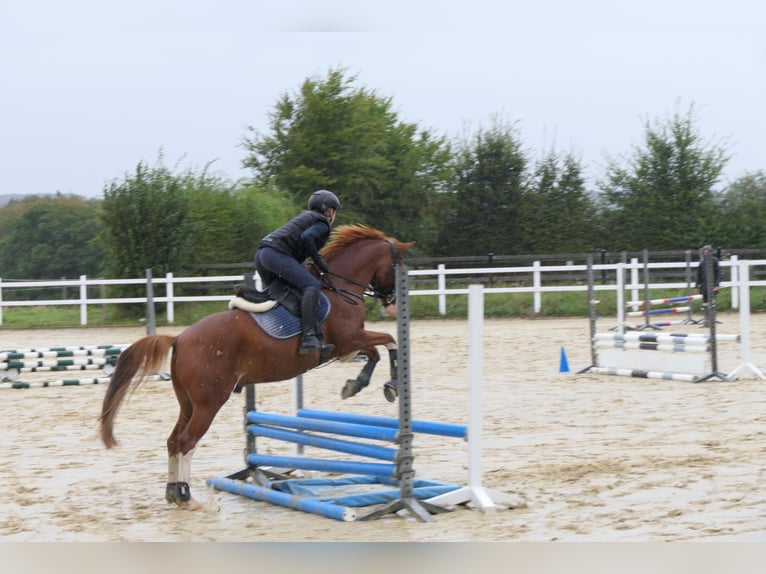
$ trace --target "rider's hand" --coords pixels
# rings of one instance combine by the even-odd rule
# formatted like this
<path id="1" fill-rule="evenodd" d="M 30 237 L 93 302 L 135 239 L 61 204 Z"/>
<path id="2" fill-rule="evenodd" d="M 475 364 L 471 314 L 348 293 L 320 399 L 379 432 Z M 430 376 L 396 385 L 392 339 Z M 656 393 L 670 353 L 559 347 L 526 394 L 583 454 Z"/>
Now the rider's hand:
<path id="1" fill-rule="evenodd" d="M 323 258 L 319 257 L 318 257 L 315 263 L 318 268 L 320 272 L 320 274 L 324 274 L 329 272 L 329 269 L 326 263 Z"/>

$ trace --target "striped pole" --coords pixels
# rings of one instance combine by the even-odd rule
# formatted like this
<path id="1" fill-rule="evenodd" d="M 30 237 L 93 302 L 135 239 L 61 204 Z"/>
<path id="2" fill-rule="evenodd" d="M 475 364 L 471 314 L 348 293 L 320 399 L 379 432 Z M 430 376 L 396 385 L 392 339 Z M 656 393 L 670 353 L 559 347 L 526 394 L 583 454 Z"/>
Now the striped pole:
<path id="1" fill-rule="evenodd" d="M 701 333 L 657 333 L 631 332 L 629 333 L 597 333 L 594 337 L 595 340 L 637 341 L 646 342 L 671 343 L 698 343 L 710 341 L 710 335 Z M 740 335 L 736 334 L 716 334 L 716 340 L 723 342 L 739 342 Z"/>
<path id="2" fill-rule="evenodd" d="M 85 368 L 99 368 L 107 364 L 115 364 L 118 357 L 100 357 L 90 358 L 82 357 L 84 358 L 60 359 L 18 360 L 11 360 L 0 363 L 0 371 L 13 369 L 26 370 L 30 372 L 48 370 L 81 370 Z"/>
<path id="3" fill-rule="evenodd" d="M 628 306 L 635 307 L 672 304 L 702 300 L 702 294 L 695 295 L 681 296 L 656 299 L 652 299 L 648 301 L 630 301 L 625 304 Z"/>
<path id="4" fill-rule="evenodd" d="M 20 381 L 4 382 L 0 383 L 0 389 L 22 389 L 37 388 L 52 387 L 77 386 L 101 384 L 105 384 L 110 381 L 110 377 L 100 377 L 96 378 L 76 379 L 63 379 L 54 381 L 38 382 L 26 382 Z"/>
<path id="5" fill-rule="evenodd" d="M 0 360 L 31 358 L 41 358 L 60 357 L 83 356 L 118 355 L 129 345 L 124 345 L 101 345 L 73 347 L 53 347 L 22 349 L 8 349 L 0 350 Z"/>
<path id="6" fill-rule="evenodd" d="M 626 316 L 630 317 L 647 316 L 687 312 L 690 310 L 690 307 L 686 306 L 684 307 L 676 307 L 657 309 L 653 309 L 641 311 L 635 311 L 627 312 Z"/>
<path id="7" fill-rule="evenodd" d="M 72 379 L 63 379 L 51 381 L 39 382 L 11 381 L 4 381 L 0 383 L 0 390 L 5 389 L 23 389 L 38 388 L 94 385 L 101 384 L 105 384 L 110 381 L 110 377 L 107 376 L 103 377 L 88 378 Z M 163 375 L 148 376 L 145 380 L 152 381 L 167 380 L 167 377 Z"/>
<path id="8" fill-rule="evenodd" d="M 701 377 L 690 374 L 649 371 L 634 369 L 622 369 L 607 367 L 592 367 L 589 369 L 595 373 L 618 376 L 627 376 L 639 378 L 674 380 L 689 382 L 696 382 Z"/>
<path id="9" fill-rule="evenodd" d="M 670 326 L 679 325 L 684 325 L 689 323 L 689 319 L 685 319 L 683 320 L 669 321 L 648 323 L 632 325 L 625 325 L 627 329 L 642 330 L 650 327 L 652 328 L 659 329 Z"/>

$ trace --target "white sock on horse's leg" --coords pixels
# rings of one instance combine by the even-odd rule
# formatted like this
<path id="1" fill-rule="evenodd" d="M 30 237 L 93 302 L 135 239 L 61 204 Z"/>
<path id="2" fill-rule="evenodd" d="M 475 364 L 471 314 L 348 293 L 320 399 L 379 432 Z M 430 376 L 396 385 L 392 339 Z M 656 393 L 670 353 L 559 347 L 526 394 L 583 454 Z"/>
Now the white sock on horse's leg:
<path id="1" fill-rule="evenodd" d="M 168 478 L 167 482 L 170 484 L 178 482 L 178 470 L 180 453 L 176 453 L 178 454 L 168 456 Z"/>
<path id="2" fill-rule="evenodd" d="M 184 482 L 188 484 L 190 481 L 191 467 L 191 463 L 196 447 L 184 455 L 180 454 L 177 455 L 178 459 L 177 470 L 177 482 Z"/>

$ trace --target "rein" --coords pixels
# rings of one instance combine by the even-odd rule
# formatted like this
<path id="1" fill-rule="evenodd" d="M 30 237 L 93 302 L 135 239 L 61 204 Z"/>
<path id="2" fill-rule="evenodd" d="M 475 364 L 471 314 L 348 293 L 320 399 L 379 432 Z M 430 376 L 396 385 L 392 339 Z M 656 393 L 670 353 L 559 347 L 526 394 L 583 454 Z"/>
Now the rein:
<path id="1" fill-rule="evenodd" d="M 330 271 L 326 273 L 321 274 L 321 279 L 329 289 L 338 293 L 344 301 L 350 304 L 358 305 L 360 301 L 364 301 L 365 296 L 379 299 L 384 308 L 391 305 L 395 302 L 394 286 L 384 289 L 378 288 L 370 283 L 365 284 L 343 275 Z M 336 277 L 357 286 L 361 287 L 365 290 L 362 295 L 352 291 L 345 289 L 338 288 L 328 276 L 329 275 Z M 404 260 L 397 252 L 393 244 L 389 242 L 391 248 L 392 260 L 389 270 L 389 275 L 394 274 L 396 265 Z"/>

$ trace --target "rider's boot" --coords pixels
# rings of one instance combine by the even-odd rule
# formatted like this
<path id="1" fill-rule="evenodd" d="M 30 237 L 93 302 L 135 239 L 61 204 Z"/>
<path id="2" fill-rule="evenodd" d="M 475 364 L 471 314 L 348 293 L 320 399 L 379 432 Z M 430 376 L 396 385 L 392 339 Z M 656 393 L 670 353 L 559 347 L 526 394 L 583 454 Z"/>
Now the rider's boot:
<path id="1" fill-rule="evenodd" d="M 321 331 L 317 330 L 316 315 L 318 304 L 319 293 L 313 289 L 307 289 L 302 292 L 301 307 L 301 339 L 298 351 L 301 355 L 316 352 L 321 352 L 322 357 L 328 357 L 330 352 L 334 349 L 334 345 L 324 344 L 322 342 Z"/>

